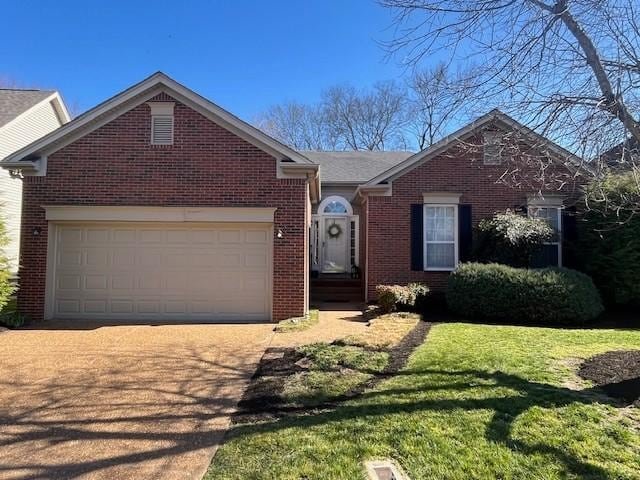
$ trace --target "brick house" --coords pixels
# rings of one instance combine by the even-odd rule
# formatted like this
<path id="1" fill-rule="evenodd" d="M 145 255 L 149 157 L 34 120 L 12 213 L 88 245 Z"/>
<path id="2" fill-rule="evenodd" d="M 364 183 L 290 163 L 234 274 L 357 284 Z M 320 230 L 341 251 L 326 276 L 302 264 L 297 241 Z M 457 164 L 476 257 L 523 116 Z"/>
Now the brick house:
<path id="1" fill-rule="evenodd" d="M 202 322 L 229 321 L 274 321 L 305 314 L 315 289 L 333 285 L 328 291 L 337 298 L 350 287 L 359 300 L 373 300 L 375 284 L 420 281 L 441 289 L 448 273 L 468 257 L 474 223 L 500 210 L 521 208 L 548 219 L 559 232 L 558 240 L 548 245 L 546 262 L 562 264 L 563 205 L 572 194 L 572 155 L 496 110 L 422 152 L 298 152 L 282 144 L 161 73 L 156 73 L 5 159 L 1 166 L 23 176 L 23 214 L 19 309 L 36 320 L 52 318 L 92 318 L 113 321 L 160 320 Z M 503 181 L 506 167 L 518 156 L 549 159 L 546 171 L 563 180 L 551 189 L 534 164 L 516 187 Z M 510 154 L 503 139 L 517 131 L 518 153 Z"/>

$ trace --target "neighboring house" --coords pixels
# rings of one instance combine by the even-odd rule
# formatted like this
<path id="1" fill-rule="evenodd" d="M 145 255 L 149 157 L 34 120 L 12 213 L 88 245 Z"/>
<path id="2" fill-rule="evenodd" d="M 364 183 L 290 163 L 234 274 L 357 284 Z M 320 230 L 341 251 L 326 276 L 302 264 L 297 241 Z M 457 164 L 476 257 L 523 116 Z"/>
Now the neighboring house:
<path id="1" fill-rule="evenodd" d="M 545 192 L 530 182 L 518 189 L 498 183 L 505 170 L 499 132 L 519 131 L 534 150 L 554 158 L 553 168 L 572 173 L 562 164 L 573 159 L 572 155 L 495 110 L 423 152 L 298 152 L 280 143 L 159 72 L 110 99 L 6 159 L 2 167 L 22 171 L 24 179 L 23 245 L 19 307 L 34 318 L 92 318 L 113 321 L 275 321 L 304 314 L 309 307 L 310 275 L 358 283 L 359 299 L 373 300 L 375 284 L 424 281 L 436 289 L 443 287 L 447 274 L 469 255 L 472 225 L 499 210 L 528 207 L 530 213 L 548 218 L 560 232 L 564 197 L 572 195 L 567 181 L 562 191 Z M 551 262 L 562 262 L 561 238 L 549 244 Z M 475 139 L 481 142 L 477 152 L 456 152 L 461 143 Z M 346 279 L 357 264 L 361 279 Z"/>
<path id="2" fill-rule="evenodd" d="M 62 125 L 70 120 L 67 110 L 59 94 L 53 91 L 15 89 L 0 89 L 0 160 L 15 152 Z M 20 219 L 22 203 L 22 184 L 20 179 L 11 177 L 8 170 L 0 170 L 0 213 L 5 221 L 9 236 L 10 242 L 5 252 L 10 260 L 12 269 L 17 273 L 20 241 Z"/>
<path id="3" fill-rule="evenodd" d="M 636 168 L 640 167 L 640 146 L 634 138 L 628 138 L 628 139 L 605 152 L 600 157 L 603 164 L 616 171 L 621 171 L 630 170 L 635 166 Z"/>

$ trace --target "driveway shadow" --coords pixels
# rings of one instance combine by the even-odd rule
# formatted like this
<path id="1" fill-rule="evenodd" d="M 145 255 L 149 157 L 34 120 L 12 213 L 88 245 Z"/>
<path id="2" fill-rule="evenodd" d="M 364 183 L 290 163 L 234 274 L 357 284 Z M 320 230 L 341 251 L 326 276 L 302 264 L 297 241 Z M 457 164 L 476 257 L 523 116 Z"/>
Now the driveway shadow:
<path id="1" fill-rule="evenodd" d="M 100 331 L 19 331 L 3 337 L 3 348 L 0 352 L 0 478 L 18 480 L 85 478 L 105 480 L 135 478 L 173 479 L 200 479 L 222 439 L 238 401 L 266 345 L 268 327 L 232 326 L 181 326 L 158 329 L 123 328 L 106 328 Z"/>

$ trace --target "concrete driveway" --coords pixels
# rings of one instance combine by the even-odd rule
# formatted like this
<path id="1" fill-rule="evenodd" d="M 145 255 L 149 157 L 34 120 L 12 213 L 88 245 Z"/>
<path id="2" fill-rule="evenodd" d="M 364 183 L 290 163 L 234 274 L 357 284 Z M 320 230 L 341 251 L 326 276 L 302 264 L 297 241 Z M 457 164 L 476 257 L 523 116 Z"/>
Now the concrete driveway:
<path id="1" fill-rule="evenodd" d="M 272 325 L 212 325 L 100 326 L 75 321 L 64 323 L 45 323 L 28 330 L 0 332 L 0 478 L 5 479 L 199 479 L 204 473 L 228 425 L 229 418 L 272 335 Z"/>

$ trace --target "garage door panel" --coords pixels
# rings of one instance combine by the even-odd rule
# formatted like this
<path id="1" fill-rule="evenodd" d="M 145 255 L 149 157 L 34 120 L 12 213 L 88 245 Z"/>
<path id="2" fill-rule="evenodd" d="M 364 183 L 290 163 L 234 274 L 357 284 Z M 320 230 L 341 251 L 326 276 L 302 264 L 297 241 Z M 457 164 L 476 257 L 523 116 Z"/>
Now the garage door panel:
<path id="1" fill-rule="evenodd" d="M 95 275 L 88 275 L 84 277 L 84 288 L 88 290 L 101 290 L 106 291 L 108 288 L 108 276 L 101 274 Z"/>
<path id="2" fill-rule="evenodd" d="M 73 318 L 96 318 L 129 320 L 144 319 L 165 319 L 195 321 L 265 321 L 269 319 L 271 283 L 269 258 L 270 246 L 270 230 L 265 227 L 204 227 L 200 225 L 155 225 L 125 226 L 106 223 L 81 227 L 73 225 L 58 225 L 55 257 L 52 307 L 54 316 Z"/>
<path id="3" fill-rule="evenodd" d="M 109 261 L 108 262 L 110 252 L 104 247 L 98 248 L 87 248 L 84 253 L 84 257 L 86 265 L 91 266 L 101 267 L 105 267 L 108 265 Z"/>
<path id="4" fill-rule="evenodd" d="M 111 242 L 116 244 L 120 243 L 128 244 L 136 241 L 136 230 L 131 229 L 113 228 L 112 233 Z"/>
<path id="5" fill-rule="evenodd" d="M 58 253 L 57 258 L 57 264 L 62 267 L 69 266 L 78 266 L 82 264 L 83 256 L 83 252 L 80 250 L 63 250 Z"/>

